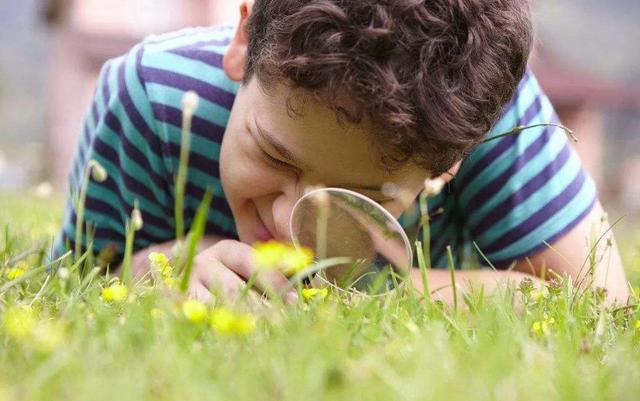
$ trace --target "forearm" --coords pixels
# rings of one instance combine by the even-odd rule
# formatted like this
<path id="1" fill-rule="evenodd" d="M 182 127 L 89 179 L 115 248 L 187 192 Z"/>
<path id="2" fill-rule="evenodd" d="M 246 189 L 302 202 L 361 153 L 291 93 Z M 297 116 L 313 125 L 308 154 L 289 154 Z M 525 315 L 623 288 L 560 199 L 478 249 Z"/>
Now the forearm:
<path id="1" fill-rule="evenodd" d="M 488 269 L 477 269 L 475 270 L 455 270 L 455 276 L 456 286 L 459 298 L 461 291 L 469 292 L 473 289 L 480 289 L 482 286 L 484 294 L 489 295 L 496 291 L 497 289 L 506 285 L 511 285 L 518 286 L 520 282 L 526 278 L 533 280 L 534 284 L 539 285 L 544 284 L 542 280 L 532 275 L 521 272 L 504 270 L 496 271 Z M 434 300 L 441 300 L 448 304 L 453 304 L 453 288 L 450 271 L 446 269 L 429 269 L 427 273 L 429 289 Z M 412 269 L 410 278 L 415 288 L 422 292 L 424 291 L 422 275 L 419 269 Z"/>

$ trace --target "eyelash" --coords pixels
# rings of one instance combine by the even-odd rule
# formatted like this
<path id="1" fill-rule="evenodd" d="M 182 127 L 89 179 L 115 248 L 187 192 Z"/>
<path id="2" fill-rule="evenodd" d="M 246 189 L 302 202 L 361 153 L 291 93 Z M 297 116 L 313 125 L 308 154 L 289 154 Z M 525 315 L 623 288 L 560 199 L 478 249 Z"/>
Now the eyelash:
<path id="1" fill-rule="evenodd" d="M 260 149 L 261 152 L 266 159 L 271 163 L 277 165 L 281 167 L 289 168 L 293 168 L 294 167 L 285 162 L 275 158 L 266 152 L 264 150 Z"/>

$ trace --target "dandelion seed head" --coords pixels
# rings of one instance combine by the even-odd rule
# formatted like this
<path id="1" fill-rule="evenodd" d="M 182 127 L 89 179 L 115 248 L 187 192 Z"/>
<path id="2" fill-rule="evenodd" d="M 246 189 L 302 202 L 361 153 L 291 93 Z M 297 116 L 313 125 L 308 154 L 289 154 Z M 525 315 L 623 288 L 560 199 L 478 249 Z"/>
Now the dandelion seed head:
<path id="1" fill-rule="evenodd" d="M 182 99 L 182 105 L 184 113 L 191 114 L 195 112 L 198 107 L 199 103 L 199 98 L 198 94 L 194 91 L 187 91 L 184 95 Z"/>
<path id="2" fill-rule="evenodd" d="M 424 181 L 424 192 L 425 196 L 430 197 L 438 195 L 442 190 L 445 184 L 445 182 L 442 178 L 439 177 L 432 179 L 429 178 Z"/>
<path id="3" fill-rule="evenodd" d="M 104 182 L 108 178 L 108 174 L 105 168 L 96 160 L 93 159 L 88 162 L 88 167 L 90 170 L 92 178 L 97 182 L 100 183 Z"/>
<path id="4" fill-rule="evenodd" d="M 141 210 L 140 212 L 139 208 L 135 207 L 132 211 L 131 216 L 131 223 L 134 229 L 134 230 L 138 231 L 143 228 L 143 224 L 144 224 L 142 217 Z"/>
<path id="5" fill-rule="evenodd" d="M 70 274 L 70 272 L 68 268 L 62 267 L 60 268 L 59 268 L 57 272 L 58 276 L 61 280 L 66 280 L 69 278 Z"/>

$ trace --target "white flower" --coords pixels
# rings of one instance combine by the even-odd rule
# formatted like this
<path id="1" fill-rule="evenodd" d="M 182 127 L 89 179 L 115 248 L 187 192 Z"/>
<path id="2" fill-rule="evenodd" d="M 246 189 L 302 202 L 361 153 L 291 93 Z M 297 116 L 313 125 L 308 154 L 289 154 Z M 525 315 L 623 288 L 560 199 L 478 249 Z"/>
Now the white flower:
<path id="1" fill-rule="evenodd" d="M 424 192 L 427 197 L 431 197 L 439 194 L 442 190 L 444 186 L 445 182 L 442 178 L 438 177 L 433 179 L 426 179 L 424 183 Z"/>

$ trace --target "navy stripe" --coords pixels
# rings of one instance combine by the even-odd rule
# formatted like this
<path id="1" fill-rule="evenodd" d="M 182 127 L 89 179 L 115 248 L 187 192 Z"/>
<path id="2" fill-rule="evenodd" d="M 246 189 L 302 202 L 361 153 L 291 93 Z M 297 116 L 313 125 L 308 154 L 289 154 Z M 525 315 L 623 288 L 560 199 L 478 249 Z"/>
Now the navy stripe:
<path id="1" fill-rule="evenodd" d="M 97 127 L 99 121 L 99 117 L 97 109 L 97 105 L 95 101 L 93 101 L 91 105 L 90 113 L 91 115 L 91 119 L 93 123 L 94 128 Z M 94 94 L 94 99 L 95 97 L 95 92 Z"/>
<path id="2" fill-rule="evenodd" d="M 497 158 L 503 154 L 510 148 L 514 146 L 518 139 L 519 134 L 510 135 L 498 140 L 498 143 L 479 159 L 474 165 L 473 169 L 465 173 L 459 185 L 464 187 L 471 182 L 493 162 Z M 535 99 L 525 112 L 525 113 L 519 116 L 517 125 L 528 125 L 534 117 L 539 113 L 542 108 L 541 96 L 536 95 Z"/>
<path id="3" fill-rule="evenodd" d="M 497 259 L 493 262 L 496 268 L 501 269 L 508 268 L 513 261 L 525 258 L 534 255 L 544 248 L 547 248 L 547 244 L 553 244 L 557 239 L 561 238 L 571 230 L 590 213 L 597 201 L 597 197 L 594 197 L 590 205 L 569 224 L 557 233 L 546 239 L 536 246 L 524 252 L 515 255 L 506 259 Z"/>
<path id="4" fill-rule="evenodd" d="M 112 265 L 119 265 L 123 258 L 123 252 L 124 246 L 123 237 L 113 230 L 107 227 L 100 226 L 95 228 L 94 235 L 94 256 L 98 254 L 99 250 L 95 246 L 95 241 L 99 240 L 106 243 L 115 243 L 118 247 L 116 257 Z M 72 232 L 63 231 L 61 232 L 62 236 L 62 248 L 69 250 L 73 250 L 75 247 L 75 238 Z M 87 248 L 87 240 L 86 235 L 83 235 L 81 250 L 82 253 L 86 252 Z M 72 221 L 75 228 L 75 215 L 68 221 Z M 68 241 L 70 249 L 65 248 Z"/>
<path id="5" fill-rule="evenodd" d="M 508 231 L 488 245 L 482 248 L 483 252 L 488 253 L 492 253 L 498 251 L 507 247 L 511 244 L 517 241 L 551 218 L 554 214 L 565 206 L 580 190 L 586 179 L 586 175 L 585 171 L 581 169 L 579 173 L 569 185 L 559 194 L 547 203 L 525 221 L 517 226 Z"/>
<path id="6" fill-rule="evenodd" d="M 109 178 L 104 182 L 99 184 L 117 195 L 117 199 L 109 199 L 110 204 L 106 200 L 101 200 L 93 197 L 88 192 L 85 207 L 88 210 L 94 210 L 106 215 L 110 216 L 123 227 L 124 234 L 124 225 L 131 214 L 134 205 L 124 198 L 122 194 L 119 190 L 115 180 Z M 168 233 L 171 233 L 171 228 L 166 220 L 152 214 L 145 209 L 140 207 L 145 224 L 150 224 L 160 229 L 166 228 Z M 92 201 L 88 201 L 91 197 Z"/>
<path id="7" fill-rule="evenodd" d="M 153 67 L 141 66 L 147 82 L 155 83 L 165 85 L 185 91 L 193 90 L 202 98 L 221 106 L 229 110 L 231 109 L 235 98 L 234 94 L 223 90 L 204 81 L 188 76 L 165 70 L 159 69 Z"/>
<path id="8" fill-rule="evenodd" d="M 125 77 L 126 61 L 123 61 L 118 70 L 118 85 L 120 89 L 118 93 L 119 98 L 124 111 L 135 128 L 145 139 L 147 145 L 153 154 L 157 155 L 161 155 L 161 147 L 153 130 L 148 125 L 138 110 L 130 96 L 126 83 Z M 142 50 L 141 46 L 136 56 L 140 57 L 139 54 Z M 126 134 L 122 136 L 126 139 Z"/>
<path id="9" fill-rule="evenodd" d="M 169 192 L 169 184 L 167 181 L 167 177 L 161 177 L 151 168 L 151 164 L 146 156 L 142 153 L 140 149 L 130 142 L 125 135 L 120 121 L 116 115 L 110 110 L 106 112 L 104 117 L 105 123 L 111 130 L 118 134 L 120 141 L 122 151 L 132 160 L 136 162 L 140 167 L 146 170 L 151 180 L 160 191 L 164 192 L 166 197 L 170 199 Z M 153 195 L 150 199 L 156 199 L 160 202 L 157 196 Z M 114 160 L 112 156 L 108 156 L 107 159 Z"/>
<path id="10" fill-rule="evenodd" d="M 214 196 L 211 202 L 211 208 L 215 209 L 226 216 L 230 217 L 232 220 L 232 213 L 229 205 L 224 197 Z M 189 196 L 195 199 L 202 200 L 207 190 L 201 186 L 196 185 L 189 179 L 185 187 L 185 195 Z M 185 205 L 185 211 L 188 210 L 192 217 L 194 215 L 198 207 L 191 207 Z M 206 184 L 207 187 L 213 187 L 213 182 L 208 183 L 200 183 L 201 185 Z"/>
<path id="11" fill-rule="evenodd" d="M 123 261 L 125 244 L 123 235 L 109 227 L 103 226 L 94 226 L 94 258 L 99 253 L 100 249 L 96 248 L 95 242 L 97 240 L 106 244 L 113 243 L 117 246 L 116 254 L 111 266 L 119 265 Z M 133 250 L 134 252 L 147 247 L 155 242 L 143 238 L 138 231 L 134 238 Z M 75 238 L 72 234 L 62 230 L 62 243 L 64 248 L 67 240 L 72 251 L 75 247 Z M 81 250 L 82 253 L 86 252 L 87 248 L 87 237 L 85 232 L 82 239 Z M 75 226 L 76 217 L 74 213 L 71 217 L 69 221 L 73 223 L 73 228 Z"/>
<path id="12" fill-rule="evenodd" d="M 212 122 L 194 115 L 192 118 L 191 132 L 196 135 L 215 142 L 221 144 L 225 131 L 225 127 L 222 127 Z M 161 104 L 155 102 L 151 102 L 152 109 L 157 120 L 161 122 L 171 124 L 181 131 L 182 121 L 182 111 L 178 108 Z"/>
<path id="13" fill-rule="evenodd" d="M 216 235 L 231 239 L 239 240 L 237 233 L 230 231 L 225 230 L 216 224 L 210 221 L 208 221 L 205 230 L 205 234 L 212 235 Z"/>
<path id="14" fill-rule="evenodd" d="M 210 50 L 195 49 L 195 48 L 188 47 L 186 48 L 182 48 L 169 50 L 168 53 L 170 53 L 183 57 L 196 61 L 204 63 L 212 67 L 217 68 L 221 68 L 223 64 L 223 55 L 214 51 Z"/>
<path id="15" fill-rule="evenodd" d="M 189 154 L 189 168 L 195 168 L 199 170 L 205 174 L 212 176 L 219 177 L 219 164 L 216 160 L 205 157 L 200 154 L 194 153 L 192 149 Z M 167 143 L 168 147 L 170 150 L 171 155 L 175 155 L 175 158 L 179 160 L 179 154 L 181 145 L 176 143 Z"/>
<path id="16" fill-rule="evenodd" d="M 539 154 L 546 144 L 549 143 L 551 133 L 556 129 L 553 127 L 546 127 L 543 131 L 523 152 L 523 153 L 514 159 L 512 164 L 500 174 L 487 183 L 475 194 L 471 197 L 467 203 L 467 211 L 472 212 L 483 206 L 484 202 L 489 199 L 497 193 L 503 188 L 507 181 L 524 168 L 528 168 L 528 162 Z"/>
<path id="17" fill-rule="evenodd" d="M 109 160 L 116 165 L 121 176 L 124 180 L 128 189 L 133 192 L 140 195 L 153 203 L 156 203 L 160 209 L 164 210 L 165 214 L 169 210 L 166 206 L 166 201 L 171 197 L 165 194 L 163 199 L 160 199 L 153 190 L 153 188 L 151 188 L 137 177 L 132 176 L 128 171 L 124 169 L 125 165 L 120 158 L 120 154 L 99 138 L 96 138 L 94 145 L 94 150 L 98 155 L 107 160 Z M 126 152 L 127 149 L 126 145 L 119 151 Z"/>
<path id="18" fill-rule="evenodd" d="M 117 240 L 123 243 L 125 238 L 125 229 L 126 219 L 122 218 L 121 212 L 108 203 L 87 194 L 85 205 L 86 213 L 85 211 L 84 223 L 89 222 L 95 227 L 102 227 L 108 230 L 114 234 L 119 234 L 116 236 L 110 237 L 111 240 Z M 94 212 L 105 216 L 121 224 L 121 230 L 115 230 L 113 227 L 100 225 L 99 222 L 88 219 L 86 212 Z M 152 243 L 160 243 L 171 239 L 171 235 L 165 236 L 158 236 L 151 233 L 147 230 L 144 229 L 136 232 L 136 237 Z M 72 210 L 70 221 L 73 227 L 75 228 L 76 220 L 76 211 Z M 143 213 L 143 219 L 146 224 L 148 215 Z M 130 216 L 131 208 L 128 211 Z"/>
<path id="19" fill-rule="evenodd" d="M 513 208 L 522 203 L 542 187 L 566 164 L 569 159 L 571 154 L 571 149 L 566 143 L 561 151 L 552 162 L 548 164 L 545 168 L 522 187 L 499 204 L 471 230 L 472 236 L 478 236 L 491 227 L 495 223 L 508 214 Z"/>
<path id="20" fill-rule="evenodd" d="M 109 85 L 109 77 L 111 73 L 112 62 L 111 60 L 104 64 L 103 75 L 101 76 L 102 82 L 102 89 L 103 109 L 108 111 L 111 97 L 111 91 Z"/>
<path id="21" fill-rule="evenodd" d="M 443 234 L 450 225 L 458 226 L 455 213 L 455 205 L 450 204 L 455 201 L 448 199 L 448 204 L 444 205 L 443 209 L 443 213 L 435 216 L 431 219 L 431 227 L 438 225 L 439 230 L 432 230 L 430 244 L 432 252 L 436 254 L 443 253 L 450 239 L 445 237 Z"/>

